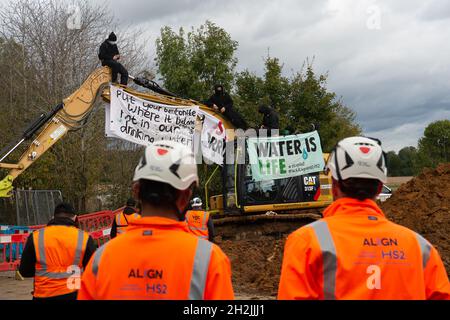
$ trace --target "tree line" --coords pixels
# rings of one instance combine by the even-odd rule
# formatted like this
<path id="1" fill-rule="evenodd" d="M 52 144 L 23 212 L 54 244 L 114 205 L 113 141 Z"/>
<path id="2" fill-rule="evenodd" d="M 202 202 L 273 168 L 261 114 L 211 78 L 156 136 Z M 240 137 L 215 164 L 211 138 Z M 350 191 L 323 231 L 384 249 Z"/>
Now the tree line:
<path id="1" fill-rule="evenodd" d="M 27 0 L 11 1 L 0 9 L 0 69 L 1 75 L 0 106 L 1 110 L 0 125 L 0 148 L 3 148 L 22 134 L 26 127 L 41 114 L 49 111 L 79 87 L 93 70 L 100 66 L 97 55 L 99 45 L 118 24 L 106 5 L 94 5 L 91 1 Z M 124 148 L 124 143 L 105 138 L 104 131 L 104 105 L 99 101 L 95 107 L 95 111 L 89 123 L 79 130 L 70 133 L 20 176 L 14 183 L 15 187 L 29 189 L 52 189 L 61 190 L 65 200 L 73 203 L 76 208 L 82 212 L 101 209 L 105 203 L 111 208 L 119 206 L 129 195 L 130 176 L 139 157 L 139 153 Z M 132 72 L 143 69 L 149 62 L 139 30 L 127 28 L 121 32 L 121 48 L 124 58 L 124 62 Z M 71 16 L 67 9 L 72 3 L 77 6 L 82 17 L 80 27 L 70 29 L 67 22 Z M 4 162 L 14 162 L 24 152 L 31 141 L 28 141 L 8 158 Z M 1 170 L 2 178 L 7 174 L 7 170 Z"/>
<path id="2" fill-rule="evenodd" d="M 318 74 L 314 71 L 313 60 L 308 60 L 289 76 L 284 76 L 282 60 L 269 56 L 261 60 L 265 72 L 260 76 L 249 70 L 235 71 L 238 61 L 236 54 L 239 44 L 224 29 L 209 21 L 195 29 L 174 31 L 169 27 L 162 27 L 155 43 L 156 49 L 155 60 L 152 64 L 143 30 L 128 27 L 119 29 L 117 21 L 106 5 L 98 5 L 86 0 L 69 1 L 65 0 L 20 0 L 11 1 L 0 9 L 0 71 L 1 75 L 0 106 L 1 110 L 0 125 L 0 148 L 4 147 L 19 136 L 31 121 L 43 112 L 47 112 L 78 88 L 92 71 L 100 65 L 97 57 L 98 47 L 111 31 L 117 31 L 124 64 L 133 75 L 142 75 L 154 79 L 171 92 L 186 98 L 203 101 L 211 95 L 214 84 L 220 83 L 231 93 L 237 109 L 251 126 L 258 127 L 262 116 L 257 113 L 257 106 L 264 103 L 273 107 L 279 112 L 281 128 L 288 128 L 292 132 L 307 132 L 315 128 L 320 132 L 324 151 L 330 151 L 337 141 L 345 137 L 362 133 L 355 119 L 355 114 L 338 95 L 327 88 L 327 74 Z M 77 210 L 86 212 L 103 209 L 114 209 L 122 205 L 130 195 L 130 184 L 135 166 L 141 154 L 142 148 L 104 136 L 104 104 L 100 101 L 90 122 L 80 130 L 71 133 L 57 144 L 16 180 L 15 186 L 20 188 L 47 189 L 57 189 L 62 191 L 64 199 L 74 204 Z M 81 28 L 71 29 L 67 24 L 70 14 L 66 11 L 70 3 L 78 6 L 81 16 Z M 212 168 L 202 165 L 199 170 L 203 183 Z M 25 150 L 25 145 L 9 157 L 6 162 L 13 162 Z M 218 181 L 210 193 L 222 191 Z M 2 170 L 2 178 L 8 171 Z"/>
<path id="3" fill-rule="evenodd" d="M 235 55 L 239 45 L 225 30 L 210 21 L 207 21 L 197 29 L 192 28 L 188 33 L 182 27 L 176 32 L 167 26 L 162 28 L 160 36 L 156 41 L 156 62 L 159 77 L 168 90 L 187 98 L 203 101 L 210 97 L 214 84 L 222 84 L 233 96 L 236 109 L 240 112 L 251 127 L 259 128 L 262 116 L 257 111 L 260 104 L 267 104 L 280 113 L 280 129 L 287 129 L 291 132 L 308 132 L 318 128 L 324 151 L 330 151 L 339 140 L 345 137 L 362 133 L 361 129 L 355 121 L 355 113 L 343 103 L 342 99 L 327 88 L 327 74 L 316 74 L 313 68 L 313 61 L 307 60 L 289 78 L 283 75 L 283 64 L 279 58 L 268 56 L 260 61 L 265 65 L 262 77 L 247 69 L 240 72 L 234 72 L 238 61 Z"/>
<path id="4" fill-rule="evenodd" d="M 441 120 L 429 124 L 425 130 L 423 137 L 419 140 L 417 148 L 412 146 L 406 147 L 402 149 L 397 153 L 393 151 L 387 153 L 388 174 L 393 177 L 404 176 L 411 176 L 419 174 L 425 167 L 434 168 L 442 163 L 448 163 L 450 160 L 450 120 Z"/>

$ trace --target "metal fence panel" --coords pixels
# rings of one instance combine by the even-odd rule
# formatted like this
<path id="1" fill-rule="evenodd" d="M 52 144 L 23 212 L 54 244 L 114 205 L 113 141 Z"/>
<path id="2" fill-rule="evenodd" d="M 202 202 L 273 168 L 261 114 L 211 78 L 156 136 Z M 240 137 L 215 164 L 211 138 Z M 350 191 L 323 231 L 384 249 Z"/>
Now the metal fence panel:
<path id="1" fill-rule="evenodd" d="M 4 199 L 0 199 L 0 224 L 10 224 L 27 226 L 47 224 L 50 219 L 52 218 L 55 206 L 63 200 L 61 191 L 57 190 L 14 190 L 12 198 Z"/>

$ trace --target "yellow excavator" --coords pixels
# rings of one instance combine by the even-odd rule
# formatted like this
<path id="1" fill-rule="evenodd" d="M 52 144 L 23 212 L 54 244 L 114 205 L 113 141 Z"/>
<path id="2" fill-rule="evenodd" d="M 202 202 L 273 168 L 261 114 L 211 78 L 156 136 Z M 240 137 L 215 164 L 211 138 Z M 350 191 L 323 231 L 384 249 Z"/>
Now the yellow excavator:
<path id="1" fill-rule="evenodd" d="M 204 187 L 206 208 L 218 218 L 228 218 L 236 216 L 264 216 L 279 219 L 283 216 L 288 220 L 298 215 L 315 219 L 320 217 L 320 209 L 326 207 L 332 202 L 331 187 L 331 177 L 319 173 L 272 181 L 255 182 L 252 177 L 246 148 L 235 144 L 234 153 L 236 157 L 245 156 L 246 162 L 240 165 L 238 160 L 232 165 L 217 166 Z M 81 127 L 87 123 L 98 99 L 103 98 L 106 102 L 110 101 L 109 86 L 111 82 L 111 70 L 107 67 L 102 67 L 93 72 L 78 90 L 47 114 L 42 114 L 24 133 L 22 137 L 4 149 L 0 154 L 0 168 L 9 169 L 9 173 L 0 183 L 0 197 L 7 197 L 11 195 L 14 180 L 45 153 L 50 148 L 58 141 L 71 131 Z M 123 88 L 126 92 L 146 100 L 158 103 L 181 106 L 188 106 L 197 105 L 202 110 L 220 120 L 226 129 L 235 129 L 229 120 L 205 105 L 196 101 L 179 98 L 152 81 L 141 78 L 130 77 L 135 83 L 151 90 L 153 93 L 144 93 L 128 88 Z M 16 148 L 26 141 L 32 141 L 16 164 L 2 163 Z M 209 196 L 208 192 L 209 186 L 213 178 L 219 171 L 222 176 L 223 190 L 222 194 Z M 232 143 L 235 137 L 228 137 Z M 329 155 L 324 154 L 325 162 Z M 280 213 L 290 213 L 284 216 Z"/>

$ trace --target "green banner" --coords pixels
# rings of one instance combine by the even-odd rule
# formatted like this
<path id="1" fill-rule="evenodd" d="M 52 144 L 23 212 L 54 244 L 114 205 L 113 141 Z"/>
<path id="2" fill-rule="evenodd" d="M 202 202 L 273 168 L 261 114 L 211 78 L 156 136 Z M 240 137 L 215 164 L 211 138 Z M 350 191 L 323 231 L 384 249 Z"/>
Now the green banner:
<path id="1" fill-rule="evenodd" d="M 281 179 L 315 173 L 322 171 L 325 165 L 319 135 L 317 131 L 306 134 L 265 138 L 248 138 L 248 150 L 249 158 L 252 170 L 252 176 L 255 181 L 261 181 Z"/>

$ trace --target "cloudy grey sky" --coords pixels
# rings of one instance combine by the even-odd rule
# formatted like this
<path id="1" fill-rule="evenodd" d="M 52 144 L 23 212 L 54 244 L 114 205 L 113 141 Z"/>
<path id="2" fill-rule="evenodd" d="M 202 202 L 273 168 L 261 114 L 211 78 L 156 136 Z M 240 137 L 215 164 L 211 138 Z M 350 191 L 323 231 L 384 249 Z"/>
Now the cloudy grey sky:
<path id="1" fill-rule="evenodd" d="M 238 70 L 248 69 L 260 75 L 263 70 L 263 58 L 270 48 L 270 55 L 279 58 L 284 64 L 285 75 L 290 76 L 293 70 L 299 70 L 307 57 L 315 57 L 315 69 L 319 72 L 329 72 L 329 88 L 344 98 L 344 103 L 357 112 L 357 120 L 361 125 L 365 134 L 381 138 L 387 150 L 398 150 L 405 146 L 416 145 L 427 124 L 435 120 L 450 119 L 450 1 L 444 0 L 217 0 L 94 0 L 98 3 L 107 3 L 122 25 L 131 25 L 143 28 L 149 41 L 148 48 L 154 54 L 154 43 L 161 27 L 168 25 L 176 30 L 181 26 L 186 28 L 197 27 L 208 19 L 222 27 L 240 44 L 237 53 L 239 61 Z"/>

